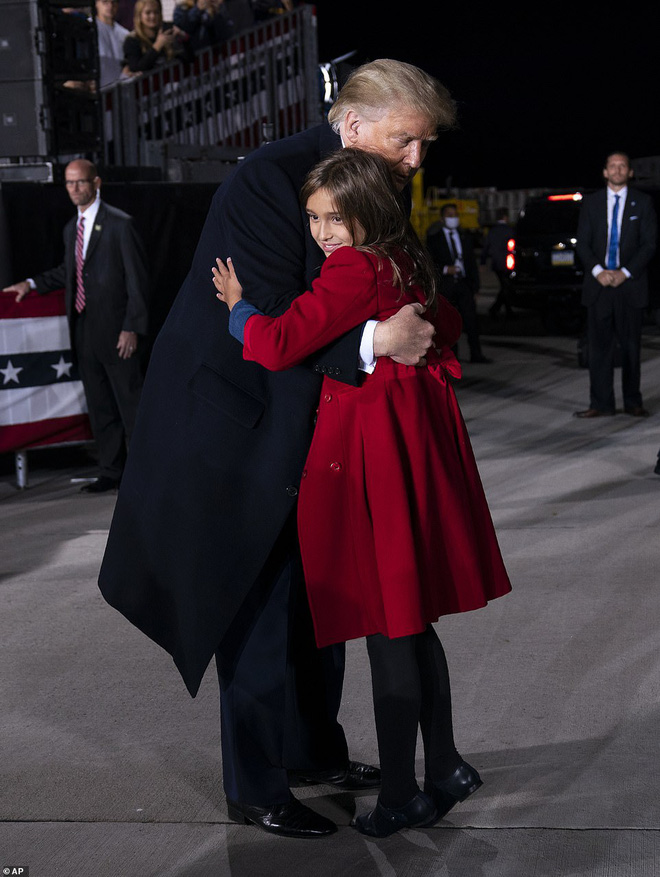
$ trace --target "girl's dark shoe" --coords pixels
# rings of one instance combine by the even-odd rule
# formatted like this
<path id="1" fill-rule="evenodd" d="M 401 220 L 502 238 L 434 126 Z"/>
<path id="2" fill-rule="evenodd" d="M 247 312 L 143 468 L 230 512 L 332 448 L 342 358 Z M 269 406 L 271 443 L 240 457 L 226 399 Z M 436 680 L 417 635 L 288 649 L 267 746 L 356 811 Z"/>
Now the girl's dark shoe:
<path id="1" fill-rule="evenodd" d="M 458 803 L 463 801 L 477 790 L 483 783 L 477 771 L 464 760 L 459 766 L 449 777 L 442 781 L 434 781 L 426 780 L 424 786 L 424 792 L 433 799 L 438 813 L 438 820 L 443 817 Z"/>
<path id="2" fill-rule="evenodd" d="M 402 808 L 387 808 L 378 802 L 373 810 L 356 818 L 354 824 L 358 831 L 366 835 L 374 837 L 386 837 L 403 828 L 420 827 L 426 827 L 434 824 L 439 817 L 432 799 L 421 791 Z"/>

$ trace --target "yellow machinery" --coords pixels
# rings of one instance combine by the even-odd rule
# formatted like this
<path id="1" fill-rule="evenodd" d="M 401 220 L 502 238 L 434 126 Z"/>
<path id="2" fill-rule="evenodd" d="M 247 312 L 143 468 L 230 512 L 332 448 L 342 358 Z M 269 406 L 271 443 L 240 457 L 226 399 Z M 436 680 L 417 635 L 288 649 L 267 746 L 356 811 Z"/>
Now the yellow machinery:
<path id="1" fill-rule="evenodd" d="M 476 233 L 480 231 L 479 216 L 479 205 L 477 199 L 465 199 L 440 196 L 440 190 L 436 187 L 429 187 L 425 194 L 424 190 L 423 177 L 424 171 L 420 168 L 412 182 L 412 204 L 411 222 L 421 240 L 425 241 L 428 228 L 434 223 L 440 221 L 440 212 L 443 205 L 448 204 L 456 204 L 462 228 L 472 233 Z"/>

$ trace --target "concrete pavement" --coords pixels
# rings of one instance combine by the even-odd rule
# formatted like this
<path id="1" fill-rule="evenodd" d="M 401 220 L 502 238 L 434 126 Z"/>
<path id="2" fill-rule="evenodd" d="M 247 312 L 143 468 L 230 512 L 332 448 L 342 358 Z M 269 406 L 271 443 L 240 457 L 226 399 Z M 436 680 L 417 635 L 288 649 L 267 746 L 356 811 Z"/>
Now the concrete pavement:
<path id="1" fill-rule="evenodd" d="M 520 314 L 515 323 L 484 323 L 484 352 L 495 360 L 492 365 L 466 365 L 458 390 L 514 590 L 479 612 L 441 619 L 437 628 L 447 651 L 453 683 L 456 738 L 461 752 L 483 775 L 485 786 L 432 830 L 403 832 L 382 842 L 364 839 L 349 826 L 352 815 L 373 806 L 374 795 L 338 793 L 322 785 L 297 791 L 311 806 L 340 823 L 338 834 L 324 841 L 282 840 L 228 821 L 220 780 L 218 697 L 212 667 L 195 701 L 189 698 L 169 658 L 104 603 L 96 587 L 96 577 L 115 500 L 113 495 L 81 495 L 69 478 L 90 471 L 91 460 L 81 449 L 31 452 L 29 489 L 17 491 L 11 459 L 3 458 L 0 473 L 0 523 L 2 527 L 0 723 L 0 869 L 27 866 L 31 877 L 254 877 L 260 875 L 394 877 L 555 877 L 649 877 L 660 874 L 659 732 L 660 728 L 660 477 L 652 473 L 660 441 L 660 336 L 653 326 L 645 331 L 642 377 L 648 420 L 619 415 L 591 421 L 574 420 L 572 412 L 587 405 L 587 373 L 577 366 L 575 339 L 542 335 L 534 319 Z M 364 643 L 350 643 L 342 718 L 354 759 L 377 762 Z"/>

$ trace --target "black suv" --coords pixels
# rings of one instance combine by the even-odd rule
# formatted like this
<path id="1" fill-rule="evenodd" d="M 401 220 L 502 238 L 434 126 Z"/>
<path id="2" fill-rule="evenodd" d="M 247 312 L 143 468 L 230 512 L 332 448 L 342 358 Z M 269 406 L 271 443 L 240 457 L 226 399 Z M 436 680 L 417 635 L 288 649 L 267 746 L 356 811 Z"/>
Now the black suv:
<path id="1" fill-rule="evenodd" d="M 573 333 L 580 332 L 586 315 L 580 302 L 583 270 L 576 252 L 576 241 L 579 209 L 583 191 L 551 192 L 530 198 L 521 211 L 513 235 L 515 246 L 509 257 L 510 277 L 510 301 L 513 306 L 539 311 L 548 330 Z"/>

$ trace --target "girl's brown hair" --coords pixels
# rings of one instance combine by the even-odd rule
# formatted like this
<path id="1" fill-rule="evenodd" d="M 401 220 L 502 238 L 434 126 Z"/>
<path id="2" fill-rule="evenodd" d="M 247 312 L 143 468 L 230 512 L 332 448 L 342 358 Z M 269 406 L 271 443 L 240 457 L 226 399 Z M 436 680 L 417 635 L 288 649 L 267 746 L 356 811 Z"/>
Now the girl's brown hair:
<path id="1" fill-rule="evenodd" d="M 356 248 L 390 260 L 393 268 L 396 284 L 403 290 L 412 285 L 419 285 L 426 291 L 426 306 L 433 306 L 436 294 L 435 272 L 429 257 L 412 226 L 403 199 L 394 186 L 387 163 L 380 155 L 359 149 L 344 148 L 317 164 L 309 173 L 301 190 L 301 201 L 304 206 L 316 191 L 323 189 L 328 192 L 338 213 L 355 240 L 360 227 L 364 232 L 364 239 Z M 405 276 L 400 269 L 400 252 L 407 254 L 411 263 L 410 270 Z"/>

